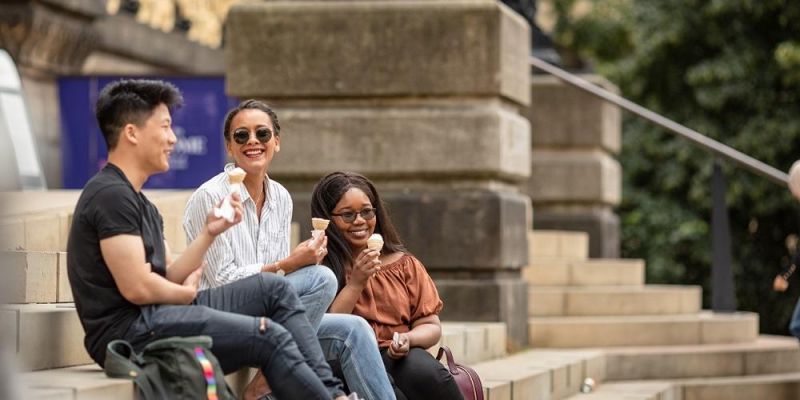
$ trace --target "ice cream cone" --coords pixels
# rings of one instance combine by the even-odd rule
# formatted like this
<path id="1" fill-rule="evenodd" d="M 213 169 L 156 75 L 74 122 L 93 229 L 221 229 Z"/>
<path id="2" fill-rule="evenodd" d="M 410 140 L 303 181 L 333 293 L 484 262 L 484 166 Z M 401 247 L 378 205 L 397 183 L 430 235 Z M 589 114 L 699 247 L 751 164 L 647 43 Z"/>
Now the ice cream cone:
<path id="1" fill-rule="evenodd" d="M 238 167 L 237 167 L 227 172 L 230 184 L 241 184 L 246 176 L 246 172 L 242 169 Z"/>
<path id="2" fill-rule="evenodd" d="M 322 231 L 326 230 L 326 229 L 329 224 L 330 220 L 321 218 L 312 218 L 312 225 L 314 230 L 318 230 Z"/>
<path id="3" fill-rule="evenodd" d="M 247 173 L 243 169 L 236 167 L 227 172 L 230 185 L 230 193 L 223 200 L 220 207 L 214 209 L 214 214 L 216 217 L 223 218 L 229 222 L 233 222 L 235 215 L 235 211 L 231 204 L 231 197 L 233 193 L 237 193 Z"/>

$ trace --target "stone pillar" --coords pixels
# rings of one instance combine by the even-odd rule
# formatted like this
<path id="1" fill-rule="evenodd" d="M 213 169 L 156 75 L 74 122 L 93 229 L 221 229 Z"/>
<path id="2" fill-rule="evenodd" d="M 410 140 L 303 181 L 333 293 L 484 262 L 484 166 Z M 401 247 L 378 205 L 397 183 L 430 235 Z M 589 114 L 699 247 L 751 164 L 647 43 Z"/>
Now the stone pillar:
<path id="1" fill-rule="evenodd" d="M 506 321 L 512 346 L 527 346 L 527 292 L 519 270 L 527 263 L 526 220 L 529 198 L 519 193 L 519 184 L 530 176 L 530 127 L 517 109 L 529 103 L 529 33 L 527 24 L 507 7 L 492 0 L 465 1 L 433 0 L 429 1 L 388 1 L 269 2 L 236 6 L 230 11 L 226 27 L 227 87 L 230 96 L 261 98 L 276 106 L 283 130 L 281 151 L 271 166 L 271 176 L 289 188 L 295 200 L 294 218 L 308 233 L 310 192 L 316 180 L 333 170 L 360 171 L 375 181 L 408 248 L 426 264 L 445 302 L 443 320 Z"/>
<path id="2" fill-rule="evenodd" d="M 0 5 L 0 47 L 6 49 L 14 60 L 19 70 L 35 142 L 48 187 L 61 187 L 61 166 L 59 101 L 57 90 L 57 79 L 59 75 L 78 74 L 86 58 L 96 46 L 98 38 L 92 27 L 92 21 L 105 12 L 102 2 L 94 1 L 44 0 L 31 1 L 12 2 Z"/>
<path id="3" fill-rule="evenodd" d="M 619 256 L 619 220 L 613 209 L 621 200 L 621 168 L 614 156 L 620 151 L 621 135 L 620 109 L 592 95 L 559 81 L 555 77 L 534 75 L 531 81 L 531 106 L 523 112 L 530 122 L 533 133 L 531 175 L 526 188 L 535 211 L 533 220 L 534 229 L 547 229 L 575 230 L 588 232 L 590 240 L 590 257 L 614 258 Z M 607 89 L 617 91 L 613 84 L 598 76 L 588 76 L 584 78 Z"/>

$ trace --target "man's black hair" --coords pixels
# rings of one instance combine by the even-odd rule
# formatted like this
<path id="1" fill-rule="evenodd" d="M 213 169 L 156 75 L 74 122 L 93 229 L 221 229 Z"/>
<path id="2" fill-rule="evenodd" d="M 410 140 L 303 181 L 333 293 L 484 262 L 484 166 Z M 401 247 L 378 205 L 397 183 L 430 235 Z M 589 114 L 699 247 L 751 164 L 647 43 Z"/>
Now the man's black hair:
<path id="1" fill-rule="evenodd" d="M 125 125 L 131 123 L 141 127 L 154 111 L 160 104 L 166 105 L 171 111 L 183 105 L 183 99 L 180 92 L 172 83 L 156 80 L 121 80 L 110 83 L 101 91 L 96 106 L 96 117 L 109 151 L 114 149 L 118 143 L 121 130 Z"/>

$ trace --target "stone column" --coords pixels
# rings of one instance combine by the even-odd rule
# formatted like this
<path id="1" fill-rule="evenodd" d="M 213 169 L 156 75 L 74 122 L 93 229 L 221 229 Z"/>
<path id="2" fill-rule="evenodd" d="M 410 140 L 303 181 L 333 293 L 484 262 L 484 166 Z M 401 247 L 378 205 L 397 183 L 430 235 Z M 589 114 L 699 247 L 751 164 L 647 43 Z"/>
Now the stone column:
<path id="1" fill-rule="evenodd" d="M 533 134 L 531 174 L 525 191 L 530 195 L 534 211 L 533 225 L 535 229 L 555 229 L 584 231 L 589 233 L 590 243 L 590 257 L 614 258 L 619 256 L 619 219 L 613 208 L 619 204 L 621 196 L 621 168 L 614 155 L 620 151 L 621 135 L 620 109 L 592 95 L 559 81 L 555 77 L 534 75 L 531 82 L 531 106 L 523 112 L 530 121 Z M 598 76 L 587 76 L 583 78 L 610 90 L 617 91 L 613 84 Z"/>
<path id="2" fill-rule="evenodd" d="M 57 85 L 58 75 L 78 74 L 86 58 L 96 46 L 98 38 L 92 27 L 92 21 L 105 12 L 101 1 L 38 0 L 12 2 L 0 5 L 0 46 L 8 51 L 18 67 L 29 113 L 30 122 L 46 181 L 49 187 L 61 187 L 61 164 L 59 103 Z"/>
<path id="3" fill-rule="evenodd" d="M 517 108 L 529 103 L 529 33 L 527 24 L 507 7 L 493 0 L 370 1 L 272 2 L 236 6 L 230 12 L 226 26 L 227 88 L 230 96 L 261 98 L 276 106 L 283 130 L 281 151 L 271 166 L 271 176 L 289 188 L 295 199 L 295 218 L 306 233 L 310 228 L 309 194 L 315 182 L 330 171 L 347 170 L 361 172 L 375 181 L 408 248 L 425 263 L 446 303 L 443 320 L 506 321 L 512 346 L 527 346 L 527 289 L 520 277 L 520 268 L 527 264 L 526 220 L 529 198 L 519 193 L 518 185 L 530 176 L 530 127 Z"/>

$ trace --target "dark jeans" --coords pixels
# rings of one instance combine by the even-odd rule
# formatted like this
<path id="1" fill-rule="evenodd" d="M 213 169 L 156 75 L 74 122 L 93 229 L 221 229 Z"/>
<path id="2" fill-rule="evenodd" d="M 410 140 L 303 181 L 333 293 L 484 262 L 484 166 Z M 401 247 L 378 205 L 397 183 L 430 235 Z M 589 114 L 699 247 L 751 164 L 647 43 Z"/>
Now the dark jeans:
<path id="1" fill-rule="evenodd" d="M 385 347 L 381 352 L 385 367 L 391 380 L 398 400 L 464 400 L 453 377 L 444 366 L 426 351 L 420 348 L 412 348 L 406 357 L 399 359 L 393 359 L 388 356 L 388 351 Z"/>
<path id="2" fill-rule="evenodd" d="M 287 280 L 274 274 L 261 273 L 217 288 L 200 291 L 193 304 L 185 306 L 169 305 L 154 305 L 141 307 L 142 314 L 134 323 L 125 338 L 139 351 L 145 344 L 160 338 L 175 336 L 209 335 L 213 340 L 212 351 L 219 360 L 225 373 L 235 371 L 244 366 L 260 368 L 269 382 L 281 382 L 273 387 L 274 395 L 281 399 L 331 399 L 343 394 L 341 381 L 334 377 L 329 366 L 325 361 L 315 332 L 304 313 L 302 305 Z M 264 332 L 260 331 L 261 317 L 268 317 Z"/>
<path id="3" fill-rule="evenodd" d="M 790 322 L 789 329 L 791 334 L 795 337 L 800 340 L 800 299 L 798 299 Z"/>

